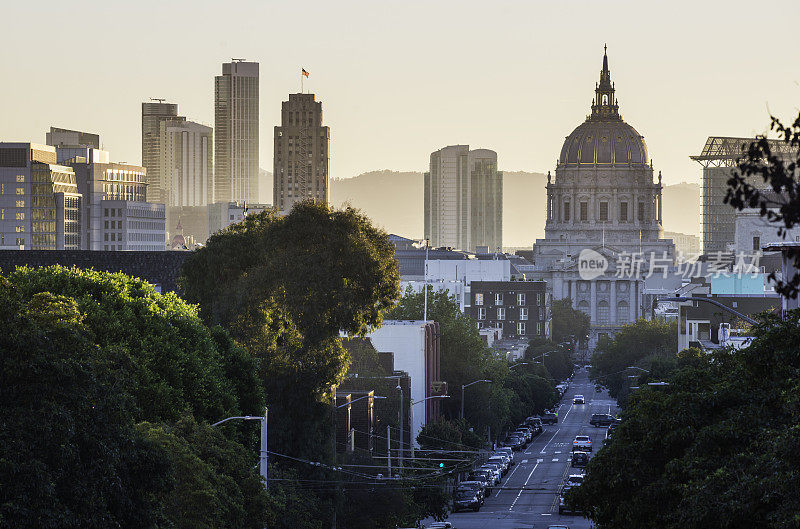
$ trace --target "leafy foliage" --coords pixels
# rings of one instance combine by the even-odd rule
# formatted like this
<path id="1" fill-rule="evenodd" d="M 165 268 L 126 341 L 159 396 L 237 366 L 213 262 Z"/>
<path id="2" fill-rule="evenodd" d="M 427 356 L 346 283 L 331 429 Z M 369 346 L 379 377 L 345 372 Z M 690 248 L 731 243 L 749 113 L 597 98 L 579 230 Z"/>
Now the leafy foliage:
<path id="1" fill-rule="evenodd" d="M 590 512 L 599 529 L 653 527 L 669 529 L 718 529 L 734 527 L 797 527 L 800 504 L 796 491 L 798 480 L 795 460 L 800 441 L 796 418 L 800 405 L 800 314 L 796 312 L 786 322 L 770 316 L 757 326 L 753 345 L 740 351 L 721 350 L 709 356 L 698 356 L 696 351 L 682 351 L 667 388 L 644 387 L 631 396 L 630 403 L 610 444 L 588 463 L 588 476 L 576 493 L 576 500 Z"/>
<path id="2" fill-rule="evenodd" d="M 551 304 L 552 324 L 552 329 L 551 338 L 553 342 L 558 343 L 569 341 L 576 343 L 585 342 L 585 337 L 589 334 L 590 326 L 590 317 L 583 312 L 572 307 L 572 301 L 568 298 L 564 299 L 552 300 Z"/>
<path id="3" fill-rule="evenodd" d="M 743 149 L 743 155 L 738 161 L 738 168 L 732 172 L 728 185 L 725 202 L 737 209 L 756 208 L 760 209 L 760 216 L 777 226 L 779 235 L 783 236 L 787 230 L 800 224 L 800 113 L 791 125 L 785 125 L 777 118 L 772 115 L 770 129 L 777 132 L 781 140 L 793 155 L 788 157 L 784 154 L 775 152 L 765 136 L 759 137 Z M 773 272 L 769 278 L 777 283 L 776 290 L 784 296 L 795 298 L 800 292 L 800 274 L 796 273 L 793 277 L 778 279 Z M 796 269 L 800 269 L 800 248 L 790 248 L 788 254 Z M 758 185 L 752 181 L 762 180 L 767 188 L 766 192 L 763 185 Z"/>

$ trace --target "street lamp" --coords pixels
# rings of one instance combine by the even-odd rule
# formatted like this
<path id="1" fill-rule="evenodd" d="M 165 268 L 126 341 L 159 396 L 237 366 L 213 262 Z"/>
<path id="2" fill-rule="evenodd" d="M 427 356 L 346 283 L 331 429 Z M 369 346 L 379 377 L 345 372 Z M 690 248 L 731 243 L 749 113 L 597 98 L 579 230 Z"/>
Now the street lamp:
<path id="1" fill-rule="evenodd" d="M 214 427 L 231 420 L 237 419 L 244 420 L 257 420 L 261 421 L 260 441 L 260 449 L 259 466 L 260 474 L 264 480 L 264 486 L 268 491 L 268 461 L 267 440 L 268 408 L 265 408 L 264 416 L 237 416 L 229 417 L 210 425 Z"/>
<path id="2" fill-rule="evenodd" d="M 637 369 L 647 373 L 650 373 L 650 371 L 646 369 L 640 367 L 634 366 L 629 366 L 625 368 L 628 369 Z"/>
<path id="3" fill-rule="evenodd" d="M 480 379 L 461 386 L 462 393 L 461 397 L 461 409 L 460 418 L 464 420 L 464 408 L 465 388 L 475 384 L 483 382 L 487 383 L 491 383 L 493 381 L 486 379 Z"/>
<path id="4" fill-rule="evenodd" d="M 338 409 L 349 405 L 365 398 L 381 399 L 385 399 L 388 397 L 382 396 L 369 395 L 365 395 L 358 398 L 337 406 L 335 407 Z"/>
<path id="5" fill-rule="evenodd" d="M 531 360 L 536 361 L 537 358 L 542 358 L 549 355 L 549 352 L 547 352 L 543 354 L 535 357 L 531 358 Z M 542 362 L 538 362 L 536 363 L 540 363 Z"/>
<path id="6" fill-rule="evenodd" d="M 509 369 L 513 369 L 517 367 L 525 365 L 529 365 L 529 363 L 527 362 L 521 362 L 509 366 Z"/>

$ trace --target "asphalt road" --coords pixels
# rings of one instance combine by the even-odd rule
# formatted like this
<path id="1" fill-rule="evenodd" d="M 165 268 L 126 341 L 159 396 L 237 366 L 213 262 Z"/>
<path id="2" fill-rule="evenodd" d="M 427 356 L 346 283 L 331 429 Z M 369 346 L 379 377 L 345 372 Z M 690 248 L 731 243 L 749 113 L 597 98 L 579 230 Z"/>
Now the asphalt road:
<path id="1" fill-rule="evenodd" d="M 558 410 L 559 424 L 545 426 L 544 431 L 523 451 L 515 452 L 515 464 L 502 481 L 500 490 L 496 487 L 479 512 L 463 512 L 452 514 L 448 519 L 456 529 L 511 529 L 546 528 L 552 524 L 561 524 L 573 529 L 590 529 L 590 522 L 582 516 L 558 515 L 558 492 L 567 476 L 572 473 L 580 473 L 578 469 L 571 468 L 569 455 L 574 437 L 580 434 L 590 435 L 595 453 L 602 445 L 607 429 L 590 426 L 589 421 L 592 413 L 608 413 L 617 414 L 616 402 L 609 397 L 606 392 L 596 393 L 594 385 L 589 382 L 586 370 L 582 369 L 576 372 Z M 572 404 L 574 394 L 583 394 L 587 404 L 577 405 Z"/>

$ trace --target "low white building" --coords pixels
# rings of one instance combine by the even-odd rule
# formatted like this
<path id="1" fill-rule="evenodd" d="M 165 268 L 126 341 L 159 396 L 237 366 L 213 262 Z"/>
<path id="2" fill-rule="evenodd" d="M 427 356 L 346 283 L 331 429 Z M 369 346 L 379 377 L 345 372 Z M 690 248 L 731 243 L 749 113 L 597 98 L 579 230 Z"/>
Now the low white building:
<path id="1" fill-rule="evenodd" d="M 381 353 L 393 353 L 395 370 L 404 371 L 409 374 L 411 381 L 411 395 L 403 395 L 403 409 L 408 413 L 411 439 L 418 446 L 416 439 L 422 428 L 427 422 L 437 419 L 440 415 L 440 399 L 432 398 L 441 391 L 440 376 L 440 343 L 438 323 L 432 321 L 410 320 L 385 320 L 382 326 L 368 335 L 374 348 Z"/>
<path id="2" fill-rule="evenodd" d="M 414 278 L 405 278 L 401 280 L 401 289 L 404 291 L 410 286 L 414 292 L 422 292 L 427 279 L 427 283 L 436 291 L 445 290 L 459 301 L 461 312 L 470 305 L 470 286 L 473 281 L 509 281 L 512 276 L 512 265 L 509 259 L 464 259 L 460 260 L 448 259 L 427 259 L 425 263 L 425 277 L 421 280 Z"/>
<path id="3" fill-rule="evenodd" d="M 750 254 L 761 251 L 763 246 L 770 244 L 778 244 L 786 242 L 800 242 L 800 227 L 789 230 L 782 236 L 778 234 L 778 224 L 769 222 L 760 215 L 760 210 L 753 208 L 748 208 L 737 212 L 735 223 L 735 239 L 731 251 L 737 254 L 741 253 Z"/>
<path id="4" fill-rule="evenodd" d="M 232 224 L 241 222 L 247 214 L 256 214 L 272 207 L 270 204 L 248 204 L 236 202 L 216 202 L 208 205 L 207 213 L 208 223 L 208 235 L 209 237 L 215 233 L 224 229 Z"/>

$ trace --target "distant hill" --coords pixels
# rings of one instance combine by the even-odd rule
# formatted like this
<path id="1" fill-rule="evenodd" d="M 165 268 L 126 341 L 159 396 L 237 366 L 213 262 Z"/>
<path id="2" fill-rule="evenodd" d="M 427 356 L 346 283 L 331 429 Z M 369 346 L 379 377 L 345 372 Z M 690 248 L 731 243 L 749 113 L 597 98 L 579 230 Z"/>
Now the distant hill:
<path id="1" fill-rule="evenodd" d="M 412 238 L 422 238 L 424 230 L 423 211 L 423 172 L 382 170 L 364 173 L 353 178 L 332 180 L 331 185 L 331 203 L 338 208 L 345 202 L 362 210 L 378 225 L 392 233 Z M 520 171 L 504 171 L 504 193 L 503 242 L 506 247 L 528 247 L 538 238 L 543 238 L 546 213 L 546 174 Z M 680 184 L 666 185 L 664 189 L 664 230 L 699 235 L 701 230 L 700 223 L 701 185 L 685 182 Z"/>
<path id="2" fill-rule="evenodd" d="M 346 203 L 362 210 L 378 225 L 390 232 L 412 238 L 422 238 L 424 234 L 423 205 L 423 173 L 384 170 L 364 173 L 353 178 L 333 180 L 331 184 L 331 203 L 338 207 Z M 536 237 L 543 237 L 546 201 L 543 192 L 546 177 L 542 173 L 504 172 L 504 227 L 503 240 L 505 246 L 530 246 Z"/>
<path id="3" fill-rule="evenodd" d="M 701 236 L 701 221 L 702 188 L 700 184 L 683 182 L 678 184 L 664 186 L 663 195 L 663 223 L 665 231 L 671 231 Z"/>

